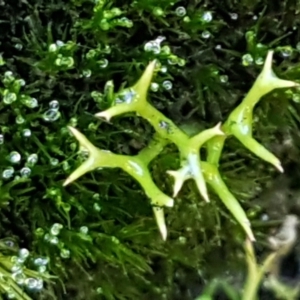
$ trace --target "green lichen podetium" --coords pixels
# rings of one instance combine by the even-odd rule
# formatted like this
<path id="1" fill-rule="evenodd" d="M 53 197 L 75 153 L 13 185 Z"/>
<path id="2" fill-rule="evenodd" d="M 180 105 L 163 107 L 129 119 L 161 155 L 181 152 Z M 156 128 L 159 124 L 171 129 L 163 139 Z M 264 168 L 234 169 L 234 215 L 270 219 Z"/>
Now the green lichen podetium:
<path id="1" fill-rule="evenodd" d="M 71 174 L 64 183 L 65 186 L 88 172 L 98 168 L 121 168 L 137 180 L 145 191 L 146 195 L 150 198 L 157 224 L 164 240 L 167 236 L 167 229 L 165 223 L 163 206 L 172 207 L 175 201 L 159 189 L 153 181 L 147 166 L 164 148 L 167 144 L 174 143 L 178 148 L 180 155 L 180 170 L 167 170 L 168 174 L 174 177 L 174 187 L 173 198 L 177 195 L 186 180 L 193 179 L 204 201 L 209 202 L 209 197 L 207 191 L 206 182 L 211 186 L 244 230 L 250 240 L 255 241 L 249 221 L 243 209 L 237 200 L 231 193 L 223 181 L 218 169 L 218 164 L 226 137 L 233 134 L 245 146 L 261 158 L 271 163 L 280 170 L 282 169 L 278 159 L 252 138 L 252 118 L 253 108 L 262 96 L 276 88 L 293 87 L 299 85 L 295 82 L 283 80 L 276 77 L 271 68 L 273 51 L 269 51 L 262 71 L 242 103 L 235 109 L 222 127 L 220 123 L 213 127 L 190 137 L 182 131 L 169 119 L 160 112 L 147 101 L 147 94 L 155 69 L 156 61 L 151 62 L 135 85 L 122 91 L 112 107 L 95 115 L 108 121 L 115 116 L 130 112 L 134 112 L 139 116 L 147 120 L 154 128 L 156 133 L 151 142 L 135 156 L 118 155 L 108 151 L 99 149 L 89 142 L 87 138 L 76 129 L 72 127 L 68 128 L 79 142 L 81 147 L 89 151 L 89 158 Z M 201 161 L 199 148 L 207 142 L 208 154 L 208 161 Z"/>

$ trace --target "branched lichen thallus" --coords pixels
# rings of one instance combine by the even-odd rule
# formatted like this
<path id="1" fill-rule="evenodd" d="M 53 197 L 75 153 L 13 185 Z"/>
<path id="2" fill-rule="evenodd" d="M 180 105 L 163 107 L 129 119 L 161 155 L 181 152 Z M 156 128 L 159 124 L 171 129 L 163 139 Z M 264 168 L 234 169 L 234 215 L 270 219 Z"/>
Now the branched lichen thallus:
<path id="1" fill-rule="evenodd" d="M 164 206 L 172 207 L 174 202 L 172 198 L 163 193 L 155 184 L 148 169 L 148 165 L 164 148 L 167 144 L 174 143 L 180 152 L 180 169 L 167 171 L 174 179 L 173 197 L 176 197 L 184 182 L 189 179 L 194 180 L 201 196 L 208 203 L 209 199 L 206 185 L 206 181 L 217 194 L 244 230 L 250 240 L 255 240 L 251 229 L 249 221 L 243 209 L 224 183 L 218 169 L 218 164 L 225 138 L 231 134 L 238 138 L 242 143 L 261 158 L 274 164 L 280 170 L 281 166 L 277 158 L 252 138 L 252 111 L 255 105 L 262 96 L 276 88 L 297 86 L 298 84 L 294 82 L 278 79 L 271 69 L 272 57 L 272 52 L 269 52 L 262 72 L 258 77 L 242 104 L 236 108 L 222 127 L 220 123 L 191 137 L 178 128 L 174 123 L 147 101 L 147 93 L 155 71 L 156 61 L 150 63 L 136 84 L 116 94 L 116 100 L 113 106 L 95 115 L 110 121 L 112 117 L 129 112 L 133 112 L 145 119 L 154 127 L 156 133 L 149 145 L 136 156 L 117 155 L 109 151 L 99 149 L 90 143 L 87 138 L 76 129 L 70 126 L 70 130 L 83 148 L 87 149 L 90 157 L 69 176 L 64 185 L 68 184 L 88 172 L 100 167 L 121 168 L 137 180 L 150 199 L 158 226 L 163 238 L 166 239 L 167 235 L 163 209 Z M 208 162 L 201 161 L 199 148 L 206 142 L 208 146 Z"/>

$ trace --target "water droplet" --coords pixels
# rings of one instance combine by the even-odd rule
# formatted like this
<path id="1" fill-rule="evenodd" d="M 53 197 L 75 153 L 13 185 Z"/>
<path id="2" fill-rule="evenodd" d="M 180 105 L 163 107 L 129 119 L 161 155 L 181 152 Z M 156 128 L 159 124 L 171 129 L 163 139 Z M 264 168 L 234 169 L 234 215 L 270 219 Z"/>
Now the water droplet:
<path id="1" fill-rule="evenodd" d="M 171 90 L 173 86 L 172 82 L 168 80 L 165 80 L 162 84 L 163 87 L 167 90 Z"/>
<path id="2" fill-rule="evenodd" d="M 13 280 L 19 285 L 23 285 L 25 281 L 26 277 L 24 273 L 20 272 L 14 272 L 12 275 Z"/>
<path id="3" fill-rule="evenodd" d="M 229 13 L 231 19 L 233 20 L 237 20 L 238 18 L 238 14 L 236 13 Z"/>
<path id="4" fill-rule="evenodd" d="M 181 7 L 177 7 L 175 12 L 177 16 L 182 17 L 186 15 L 186 11 L 185 7 L 179 6 Z"/>
<path id="5" fill-rule="evenodd" d="M 82 71 L 82 76 L 86 78 L 89 78 L 91 76 L 92 72 L 90 69 L 87 69 Z"/>
<path id="6" fill-rule="evenodd" d="M 265 62 L 264 61 L 263 57 L 259 57 L 255 59 L 255 64 L 257 65 L 261 65 Z"/>
<path id="7" fill-rule="evenodd" d="M 16 124 L 23 124 L 25 121 L 25 119 L 20 115 L 19 114 L 16 118 Z"/>
<path id="8" fill-rule="evenodd" d="M 59 119 L 61 114 L 60 113 L 60 112 L 54 109 L 50 109 L 46 111 L 43 115 L 43 119 L 46 121 L 51 122 L 55 121 Z"/>
<path id="9" fill-rule="evenodd" d="M 38 272 L 41 273 L 45 273 L 47 269 L 47 267 L 45 266 L 39 266 L 38 268 Z"/>
<path id="10" fill-rule="evenodd" d="M 93 207 L 95 211 L 100 212 L 101 211 L 101 207 L 98 203 L 94 203 Z"/>
<path id="11" fill-rule="evenodd" d="M 14 93 L 8 92 L 4 94 L 3 98 L 3 102 L 6 104 L 11 104 L 17 100 L 17 95 Z"/>
<path id="12" fill-rule="evenodd" d="M 204 14 L 202 16 L 202 20 L 206 22 L 208 22 L 212 21 L 213 17 L 211 12 L 207 11 L 208 12 L 204 12 Z"/>
<path id="13" fill-rule="evenodd" d="M 185 59 L 178 59 L 178 60 L 177 64 L 182 67 L 185 66 L 186 62 Z"/>
<path id="14" fill-rule="evenodd" d="M 300 103 L 300 95 L 295 93 L 294 95 L 293 93 L 292 100 L 296 103 Z"/>
<path id="15" fill-rule="evenodd" d="M 22 178 L 27 178 L 29 177 L 31 173 L 31 169 L 27 167 L 25 167 L 21 169 L 20 172 Z"/>
<path id="16" fill-rule="evenodd" d="M 50 233 L 55 236 L 58 235 L 63 227 L 63 225 L 59 223 L 54 223 L 56 224 L 53 224 L 50 230 Z"/>
<path id="17" fill-rule="evenodd" d="M 15 163 L 16 163 L 20 162 L 21 158 L 21 156 L 17 151 L 13 151 L 9 154 L 9 158 L 10 162 Z"/>
<path id="18" fill-rule="evenodd" d="M 0 134 L 0 145 L 4 144 L 4 135 L 2 134 Z"/>
<path id="19" fill-rule="evenodd" d="M 97 61 L 97 63 L 99 66 L 99 67 L 104 69 L 105 68 L 108 66 L 109 62 L 108 60 L 104 58 L 105 59 L 99 59 L 101 60 Z"/>
<path id="20" fill-rule="evenodd" d="M 151 52 L 155 54 L 159 54 L 161 50 L 161 49 L 160 45 L 154 42 L 155 41 L 150 41 L 145 44 L 144 49 L 147 52 Z"/>
<path id="21" fill-rule="evenodd" d="M 153 14 L 157 16 L 164 16 L 164 12 L 163 9 L 159 7 L 155 7 L 153 10 Z"/>
<path id="22" fill-rule="evenodd" d="M 58 47 L 63 47 L 65 44 L 63 41 L 59 40 L 58 41 L 57 39 L 56 44 Z"/>
<path id="23" fill-rule="evenodd" d="M 187 239 L 185 238 L 187 237 L 181 236 L 178 238 L 179 243 L 182 244 L 186 244 Z"/>
<path id="24" fill-rule="evenodd" d="M 220 80 L 222 83 L 226 83 L 228 80 L 228 76 L 226 75 L 222 75 L 220 76 Z"/>
<path id="25" fill-rule="evenodd" d="M 50 165 L 54 167 L 58 165 L 59 164 L 59 160 L 56 158 L 52 157 L 51 159 L 50 157 Z"/>
<path id="26" fill-rule="evenodd" d="M 26 278 L 25 281 L 26 282 L 24 282 L 28 289 L 35 289 L 37 285 L 37 280 L 34 278 Z"/>
<path id="27" fill-rule="evenodd" d="M 293 50 L 292 47 L 288 46 L 284 47 L 283 46 L 280 50 L 280 53 L 283 58 L 287 58 L 291 56 L 293 54 Z"/>
<path id="28" fill-rule="evenodd" d="M 22 132 L 22 136 L 25 137 L 30 137 L 31 135 L 31 130 L 27 128 L 28 129 L 23 129 Z"/>
<path id="29" fill-rule="evenodd" d="M 248 53 L 248 54 L 243 55 L 242 58 L 242 63 L 244 66 L 248 66 L 252 64 L 253 64 L 253 56 L 252 58 L 251 54 Z"/>
<path id="30" fill-rule="evenodd" d="M 20 86 L 25 86 L 26 83 L 24 79 L 18 79 L 17 82 Z"/>
<path id="31" fill-rule="evenodd" d="M 12 264 L 11 271 L 12 273 L 16 273 L 21 271 L 22 267 L 22 263 L 20 264 L 17 263 L 20 263 L 18 261 L 16 262 L 17 264 L 13 265 Z"/>
<path id="32" fill-rule="evenodd" d="M 79 230 L 81 234 L 82 233 L 83 234 L 87 234 L 89 230 L 87 226 L 81 226 Z"/>
<path id="33" fill-rule="evenodd" d="M 21 100 L 23 104 L 30 108 L 34 108 L 38 107 L 38 102 L 36 98 L 32 98 L 28 96 L 24 95 L 21 95 Z"/>
<path id="34" fill-rule="evenodd" d="M 156 92 L 159 90 L 159 86 L 158 83 L 152 82 L 150 87 L 151 91 Z"/>
<path id="35" fill-rule="evenodd" d="M 178 62 L 178 58 L 174 55 L 173 55 L 169 57 L 168 60 L 168 64 L 171 65 L 176 65 Z"/>
<path id="36" fill-rule="evenodd" d="M 15 48 L 20 51 L 21 50 L 23 49 L 23 45 L 19 43 L 17 43 L 16 45 L 15 43 Z"/>
<path id="37" fill-rule="evenodd" d="M 162 73 L 167 73 L 168 69 L 167 70 L 167 66 L 161 66 L 160 71 Z"/>
<path id="38" fill-rule="evenodd" d="M 70 256 L 70 250 L 66 249 L 61 249 L 60 254 L 61 257 L 64 258 L 69 258 Z"/>
<path id="39" fill-rule="evenodd" d="M 261 220 L 264 221 L 268 221 L 269 219 L 269 218 L 268 214 L 262 214 L 261 216 Z"/>
<path id="40" fill-rule="evenodd" d="M 38 159 L 38 155 L 34 153 L 32 154 L 30 154 L 27 159 L 27 161 L 28 165 L 33 166 L 37 163 Z"/>
<path id="41" fill-rule="evenodd" d="M 40 237 L 42 237 L 44 234 L 44 230 L 43 229 L 39 227 L 40 228 L 38 228 L 35 230 L 35 234 Z"/>
<path id="42" fill-rule="evenodd" d="M 54 236 L 50 236 L 49 238 L 49 242 L 54 245 L 58 245 L 59 241 L 58 237 Z"/>
<path id="43" fill-rule="evenodd" d="M 10 167 L 6 168 L 4 171 L 3 169 L 2 176 L 4 179 L 8 179 L 12 177 L 14 174 L 14 169 L 13 167 Z"/>
<path id="44" fill-rule="evenodd" d="M 211 35 L 209 31 L 206 30 L 201 33 L 203 34 L 201 34 L 203 38 L 208 39 L 210 36 Z"/>
<path id="45" fill-rule="evenodd" d="M 49 104 L 49 108 L 53 110 L 58 110 L 59 108 L 59 102 L 56 100 L 52 100 Z"/>
<path id="46" fill-rule="evenodd" d="M 22 258 L 28 258 L 29 254 L 30 254 L 28 250 L 29 249 L 23 248 L 19 250 L 19 257 Z"/>
<path id="47" fill-rule="evenodd" d="M 16 295 L 13 291 L 8 290 L 6 293 L 8 299 L 16 299 L 17 296 Z"/>
<path id="48" fill-rule="evenodd" d="M 159 127 L 165 130 L 169 133 L 170 133 L 170 128 L 171 130 L 170 124 L 164 121 L 160 121 L 159 123 Z"/>
<path id="49" fill-rule="evenodd" d="M 43 289 L 44 282 L 43 281 L 40 277 L 39 279 L 38 277 L 36 285 L 35 290 L 40 291 Z"/>
<path id="50" fill-rule="evenodd" d="M 299 52 L 300 50 L 300 43 L 299 41 L 296 45 L 296 48 Z"/>
<path id="51" fill-rule="evenodd" d="M 120 243 L 119 239 L 114 236 L 111 236 L 111 241 L 116 244 L 119 244 Z"/>
<path id="52" fill-rule="evenodd" d="M 132 89 L 126 89 L 119 93 L 115 101 L 117 103 L 115 104 L 125 103 L 129 104 L 133 102 L 135 100 L 136 96 L 136 92 Z"/>
<path id="53" fill-rule="evenodd" d="M 103 289 L 100 287 L 99 286 L 96 290 L 97 294 L 102 294 L 103 293 Z"/>

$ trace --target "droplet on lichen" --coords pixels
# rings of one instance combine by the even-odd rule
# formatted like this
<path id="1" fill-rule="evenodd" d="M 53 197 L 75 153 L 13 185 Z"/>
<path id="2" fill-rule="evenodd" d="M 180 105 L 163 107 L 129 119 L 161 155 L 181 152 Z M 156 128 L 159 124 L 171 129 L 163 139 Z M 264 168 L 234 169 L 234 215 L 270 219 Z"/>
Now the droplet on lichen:
<path id="1" fill-rule="evenodd" d="M 117 95 L 117 97 L 115 101 L 116 104 L 125 103 L 129 104 L 133 102 L 136 97 L 136 92 L 132 89 L 125 89 Z"/>
<path id="2" fill-rule="evenodd" d="M 0 134 L 0 145 L 4 144 L 4 135 L 2 134 Z"/>
<path id="3" fill-rule="evenodd" d="M 50 230 L 50 233 L 55 236 L 58 235 L 63 227 L 63 225 L 59 223 L 54 223 L 56 224 L 53 224 Z"/>

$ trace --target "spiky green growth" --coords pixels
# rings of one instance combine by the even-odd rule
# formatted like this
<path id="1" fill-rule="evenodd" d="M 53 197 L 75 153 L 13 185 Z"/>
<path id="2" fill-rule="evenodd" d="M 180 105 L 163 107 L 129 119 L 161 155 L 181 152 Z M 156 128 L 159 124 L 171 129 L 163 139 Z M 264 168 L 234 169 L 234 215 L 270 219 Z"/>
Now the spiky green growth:
<path id="1" fill-rule="evenodd" d="M 167 238 L 167 231 L 164 219 L 163 206 L 173 207 L 173 199 L 163 193 L 154 183 L 148 168 L 150 161 L 158 155 L 167 143 L 173 143 L 179 148 L 181 165 L 179 170 L 166 172 L 174 177 L 174 197 L 178 194 L 184 182 L 189 179 L 194 180 L 200 193 L 206 202 L 209 202 L 206 184 L 208 182 L 245 231 L 250 240 L 255 240 L 246 215 L 239 203 L 226 187 L 217 168 L 226 136 L 233 135 L 248 149 L 264 160 L 269 162 L 282 171 L 280 161 L 256 141 L 252 137 L 252 120 L 253 108 L 263 95 L 277 88 L 292 87 L 299 85 L 295 82 L 283 80 L 276 77 L 271 68 L 273 51 L 269 51 L 262 71 L 242 103 L 233 111 L 221 129 L 221 124 L 190 137 L 178 128 L 174 123 L 155 108 L 147 100 L 147 94 L 155 69 L 155 61 L 150 63 L 136 84 L 122 92 L 122 97 L 117 97 L 114 106 L 95 115 L 99 117 L 104 117 L 108 122 L 112 117 L 126 113 L 133 112 L 145 119 L 153 126 L 157 134 L 155 139 L 143 150 L 136 156 L 119 155 L 99 149 L 90 143 L 87 138 L 74 128 L 70 126 L 70 130 L 79 142 L 81 147 L 89 151 L 89 158 L 76 170 L 69 176 L 63 185 L 66 185 L 93 169 L 106 167 L 113 168 L 119 167 L 128 173 L 140 183 L 154 208 L 155 217 L 163 239 Z M 208 162 L 201 162 L 199 149 L 208 141 Z"/>

